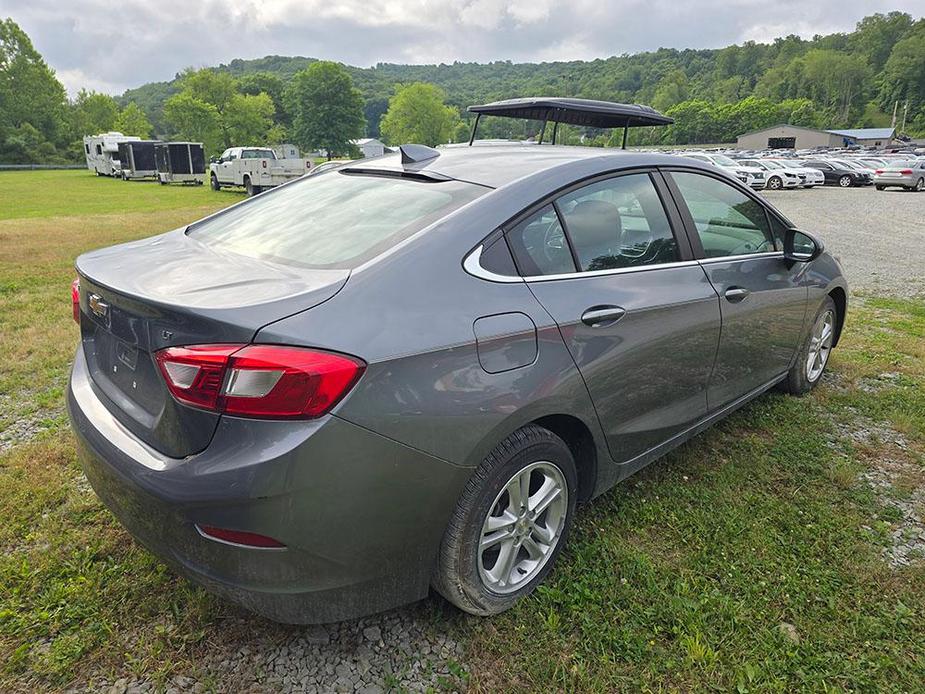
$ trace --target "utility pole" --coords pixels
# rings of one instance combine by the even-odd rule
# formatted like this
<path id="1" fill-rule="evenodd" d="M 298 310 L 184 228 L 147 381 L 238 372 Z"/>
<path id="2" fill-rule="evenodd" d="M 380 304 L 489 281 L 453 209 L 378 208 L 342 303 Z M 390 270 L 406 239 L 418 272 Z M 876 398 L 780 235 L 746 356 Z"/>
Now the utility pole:
<path id="1" fill-rule="evenodd" d="M 895 129 L 896 123 L 897 110 L 898 104 L 898 100 L 894 102 L 894 106 L 891 124 L 891 127 Z"/>
<path id="2" fill-rule="evenodd" d="M 902 120 L 902 125 L 899 133 L 905 133 L 906 121 L 908 109 L 908 100 L 906 100 L 904 107 L 903 115 Z"/>

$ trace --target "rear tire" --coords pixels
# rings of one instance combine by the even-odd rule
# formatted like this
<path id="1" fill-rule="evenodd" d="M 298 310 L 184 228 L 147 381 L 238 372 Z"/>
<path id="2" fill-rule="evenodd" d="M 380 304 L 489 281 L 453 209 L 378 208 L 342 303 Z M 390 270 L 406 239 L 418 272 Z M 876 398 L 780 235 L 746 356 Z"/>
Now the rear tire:
<path id="1" fill-rule="evenodd" d="M 917 192 L 921 192 L 925 191 L 925 178 L 919 178 L 917 182 L 916 181 L 915 190 Z"/>
<path id="2" fill-rule="evenodd" d="M 874 187 L 879 191 L 883 191 L 885 186 L 877 185 Z"/>
<path id="3" fill-rule="evenodd" d="M 244 181 L 244 185 L 248 196 L 252 197 L 260 193 L 261 191 L 260 187 L 253 185 L 251 178 L 249 176 L 245 176 Z"/>
<path id="4" fill-rule="evenodd" d="M 838 183 L 840 187 L 849 187 L 852 185 L 852 181 L 851 177 L 847 175 L 843 175 L 843 176 L 839 178 Z"/>
<path id="5" fill-rule="evenodd" d="M 826 296 L 815 316 L 811 327 L 793 365 L 781 385 L 782 390 L 796 396 L 802 396 L 814 388 L 820 381 L 827 365 L 831 350 L 833 346 L 838 322 L 838 312 L 834 301 L 831 296 Z"/>
<path id="6" fill-rule="evenodd" d="M 577 475 L 573 456 L 563 440 L 545 428 L 529 425 L 515 432 L 495 447 L 471 476 L 458 502 L 442 541 L 432 584 L 439 593 L 463 611 L 482 616 L 503 612 L 534 590 L 550 571 L 568 536 L 574 516 L 577 492 Z"/>

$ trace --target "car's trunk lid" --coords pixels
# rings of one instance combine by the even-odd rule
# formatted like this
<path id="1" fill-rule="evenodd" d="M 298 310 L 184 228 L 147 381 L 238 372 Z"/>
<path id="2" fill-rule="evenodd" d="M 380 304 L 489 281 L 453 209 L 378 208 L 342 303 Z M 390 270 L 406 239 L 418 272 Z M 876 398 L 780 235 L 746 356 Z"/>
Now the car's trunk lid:
<path id="1" fill-rule="evenodd" d="M 76 262 L 81 284 L 81 330 L 84 353 L 95 388 L 110 411 L 134 434 L 158 451 L 176 458 L 197 453 L 209 445 L 220 415 L 179 404 L 170 396 L 153 356 L 158 349 L 177 345 L 249 342 L 262 326 L 316 305 L 334 296 L 346 282 L 350 271 L 297 268 L 219 250 L 189 238 L 180 230 L 153 238 L 84 254 Z"/>

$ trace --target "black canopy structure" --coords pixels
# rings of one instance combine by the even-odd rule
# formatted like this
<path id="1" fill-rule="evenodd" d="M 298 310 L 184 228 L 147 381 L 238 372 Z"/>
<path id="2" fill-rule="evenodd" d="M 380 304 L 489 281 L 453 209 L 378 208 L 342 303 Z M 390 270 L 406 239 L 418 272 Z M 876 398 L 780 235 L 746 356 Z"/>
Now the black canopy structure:
<path id="1" fill-rule="evenodd" d="M 551 144 L 555 143 L 559 123 L 598 128 L 624 128 L 622 146 L 625 150 L 628 127 L 667 125 L 673 123 L 673 119 L 662 114 L 648 106 L 637 104 L 623 104 L 611 102 L 567 97 L 528 97 L 500 101 L 468 107 L 468 111 L 476 114 L 469 145 L 474 142 L 480 118 L 484 115 L 544 121 L 539 137 L 541 144 L 548 121 L 554 123 Z"/>

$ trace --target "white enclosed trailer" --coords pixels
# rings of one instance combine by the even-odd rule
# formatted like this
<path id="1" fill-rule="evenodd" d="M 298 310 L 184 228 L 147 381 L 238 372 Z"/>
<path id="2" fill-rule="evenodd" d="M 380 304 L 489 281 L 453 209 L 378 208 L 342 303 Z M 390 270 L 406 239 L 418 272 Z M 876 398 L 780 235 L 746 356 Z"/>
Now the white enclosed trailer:
<path id="1" fill-rule="evenodd" d="M 86 161 L 88 170 L 95 172 L 98 176 L 120 176 L 121 166 L 119 159 L 119 144 L 123 142 L 140 141 L 140 137 L 123 135 L 122 133 L 113 131 L 96 135 L 83 137 Z"/>

